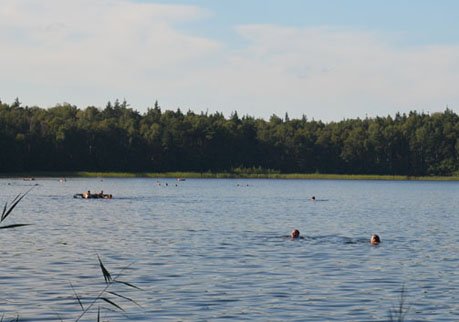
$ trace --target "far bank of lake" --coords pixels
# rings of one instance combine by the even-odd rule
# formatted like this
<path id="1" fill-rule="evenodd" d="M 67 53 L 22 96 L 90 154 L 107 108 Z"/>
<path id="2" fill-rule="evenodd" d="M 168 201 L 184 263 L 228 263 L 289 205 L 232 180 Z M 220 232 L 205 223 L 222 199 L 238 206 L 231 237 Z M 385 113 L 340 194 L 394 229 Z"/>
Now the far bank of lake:
<path id="1" fill-rule="evenodd" d="M 218 179 L 230 178 L 239 179 L 288 179 L 333 180 L 377 180 L 400 181 L 459 181 L 459 176 L 415 176 L 393 175 L 350 174 L 332 174 L 310 173 L 290 173 L 268 172 L 259 172 L 255 173 L 249 172 L 158 172 L 98 172 L 77 171 L 73 172 L 31 172 L 9 173 L 0 173 L 0 177 L 5 178 L 42 178 L 46 177 L 55 178 L 92 178 L 96 177 L 111 178 L 179 178 L 183 179 L 198 178 L 209 179 L 213 178 Z"/>

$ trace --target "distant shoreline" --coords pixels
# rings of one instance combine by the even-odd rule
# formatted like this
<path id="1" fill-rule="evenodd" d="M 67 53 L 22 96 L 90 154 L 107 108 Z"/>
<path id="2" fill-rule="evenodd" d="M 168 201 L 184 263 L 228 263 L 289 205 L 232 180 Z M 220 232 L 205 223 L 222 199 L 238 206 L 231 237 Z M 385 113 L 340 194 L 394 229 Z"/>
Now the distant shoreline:
<path id="1" fill-rule="evenodd" d="M 321 174 L 313 173 L 309 174 L 299 173 L 233 173 L 227 172 L 217 173 L 205 172 L 201 173 L 197 172 L 166 172 L 162 173 L 142 172 L 91 172 L 80 171 L 76 172 L 38 172 L 0 173 L 0 178 L 58 178 L 91 178 L 95 177 L 114 178 L 181 178 L 185 179 L 198 178 L 210 178 L 218 179 L 222 178 L 237 179 L 283 179 L 338 180 L 374 180 L 397 181 L 459 181 L 459 176 L 422 176 L 418 177 L 397 175 L 362 175 L 358 174 L 354 175 L 344 174 Z"/>

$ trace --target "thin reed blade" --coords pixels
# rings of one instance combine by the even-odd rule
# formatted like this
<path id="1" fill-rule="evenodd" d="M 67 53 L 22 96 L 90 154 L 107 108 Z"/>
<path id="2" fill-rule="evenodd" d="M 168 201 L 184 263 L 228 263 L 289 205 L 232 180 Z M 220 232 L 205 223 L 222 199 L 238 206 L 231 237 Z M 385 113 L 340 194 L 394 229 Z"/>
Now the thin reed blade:
<path id="1" fill-rule="evenodd" d="M 21 194 L 20 192 L 13 200 L 12 202 L 14 203 L 20 196 Z"/>
<path id="2" fill-rule="evenodd" d="M 70 285 L 72 289 L 79 304 L 82 310 L 83 311 L 84 311 L 84 307 L 81 301 L 79 296 L 78 295 L 75 289 L 74 288 L 72 283 L 70 283 Z"/>
<path id="3" fill-rule="evenodd" d="M 17 227 L 27 226 L 31 224 L 11 224 L 13 225 L 0 226 L 0 230 L 1 229 L 16 228 Z"/>
<path id="4" fill-rule="evenodd" d="M 0 222 L 4 221 L 12 211 L 23 198 L 31 191 L 33 187 L 32 187 L 21 196 L 21 194 L 18 194 L 14 199 L 12 204 L 6 212 L 5 213 L 5 208 L 0 219 Z M 5 206 L 6 208 L 6 203 Z"/>
<path id="5" fill-rule="evenodd" d="M 117 308 L 122 311 L 124 312 L 126 311 L 117 304 L 107 298 L 103 297 L 99 298 L 101 299 Z"/>
<path id="6" fill-rule="evenodd" d="M 130 287 L 140 290 L 142 290 L 142 289 L 130 283 L 122 281 L 116 279 L 115 281 L 114 279 L 114 282 L 123 284 Z"/>
<path id="7" fill-rule="evenodd" d="M 6 201 L 2 212 L 1 218 L 3 218 L 7 208 L 7 204 L 8 204 Z M 3 320 L 3 317 L 2 318 Z"/>
<path id="8" fill-rule="evenodd" d="M 102 262 L 99 256 L 97 254 L 99 262 L 105 281 L 107 284 L 111 283 L 112 279 L 111 275 L 105 267 Z"/>
<path id="9" fill-rule="evenodd" d="M 128 297 L 122 295 L 115 292 L 107 291 L 107 293 L 111 294 L 118 297 L 122 298 L 131 302 L 135 304 L 139 307 L 141 308 L 141 305 L 140 305 L 134 300 Z"/>

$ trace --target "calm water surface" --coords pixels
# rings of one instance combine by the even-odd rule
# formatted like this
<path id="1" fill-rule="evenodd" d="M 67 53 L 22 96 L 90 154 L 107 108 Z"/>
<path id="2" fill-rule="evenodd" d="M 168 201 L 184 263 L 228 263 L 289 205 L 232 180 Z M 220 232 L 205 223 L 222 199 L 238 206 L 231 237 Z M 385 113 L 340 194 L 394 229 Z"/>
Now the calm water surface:
<path id="1" fill-rule="evenodd" d="M 458 222 L 459 182 L 413 182 L 274 180 L 187 180 L 181 183 L 171 179 L 70 179 L 62 183 L 55 179 L 40 179 L 33 182 L 9 179 L 0 179 L 0 206 L 28 189 L 28 185 L 37 184 L 2 224 L 27 223 L 31 226 L 0 230 L 0 313 L 10 319 L 18 316 L 21 321 L 75 321 L 81 311 L 70 282 L 85 306 L 104 288 L 104 280 L 97 259 L 98 254 L 113 276 L 121 273 L 120 279 L 140 287 L 142 291 L 118 284 L 113 291 L 135 300 L 137 304 L 112 295 L 109 297 L 127 311 L 122 314 L 111 311 L 111 305 L 100 302 L 102 320 L 119 321 L 206 321 L 220 320 L 297 321 L 388 321 L 388 311 L 398 304 L 402 287 L 406 290 L 407 321 L 459 321 L 459 226 Z M 114 194 L 113 200 L 90 200 L 74 199 L 73 194 L 89 190 Z M 368 239 L 372 233 L 378 233 L 384 241 L 378 246 L 369 246 Z M 288 236 L 292 228 L 299 228 L 304 239 L 291 240 Z M 96 321 L 97 305 L 81 320 Z M 320 200 L 315 202 L 307 200 L 313 195 Z"/>

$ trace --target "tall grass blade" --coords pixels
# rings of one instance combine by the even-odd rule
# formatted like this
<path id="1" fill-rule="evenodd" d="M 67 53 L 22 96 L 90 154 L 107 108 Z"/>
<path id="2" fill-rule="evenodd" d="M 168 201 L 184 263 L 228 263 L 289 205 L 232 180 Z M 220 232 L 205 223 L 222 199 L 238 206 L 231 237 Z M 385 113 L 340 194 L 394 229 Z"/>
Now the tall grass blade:
<path id="1" fill-rule="evenodd" d="M 9 215 L 12 211 L 22 199 L 25 195 L 22 196 L 12 204 L 6 212 L 7 213 L 2 214 L 2 216 L 0 222 L 3 222 Z"/>
<path id="2" fill-rule="evenodd" d="M 405 285 L 403 285 L 401 291 L 400 297 L 399 299 L 398 306 L 394 308 L 389 310 L 389 321 L 394 322 L 394 321 L 399 322 L 403 322 L 405 321 L 405 317 L 409 311 L 409 307 L 406 307 L 406 290 Z"/>
<path id="3" fill-rule="evenodd" d="M 2 214 L 0 218 L 3 218 L 5 213 L 6 213 L 6 209 L 7 209 L 8 202 L 5 202 L 4 208 L 3 209 Z"/>
<path id="4" fill-rule="evenodd" d="M 72 289 L 79 304 L 83 311 L 84 311 L 84 307 L 80 299 L 80 298 L 77 293 L 72 284 L 71 282 L 70 285 Z"/>
<path id="5" fill-rule="evenodd" d="M 131 264 L 124 268 L 113 278 L 103 264 L 101 259 L 99 255 L 97 254 L 100 266 L 103 273 L 106 284 L 105 286 L 93 300 L 85 305 L 84 311 L 76 318 L 75 322 L 80 321 L 91 309 L 96 303 L 100 304 L 100 300 L 110 304 L 110 307 L 102 306 L 103 309 L 109 310 L 115 312 L 124 316 L 125 310 L 120 306 L 103 295 L 108 293 L 133 302 L 140 307 L 142 307 L 135 302 L 129 298 L 125 297 L 113 292 L 109 292 L 108 289 L 113 286 L 114 282 L 117 282 L 117 278 L 121 275 L 122 272 L 128 268 Z M 121 282 L 121 283 L 137 289 L 141 289 L 133 285 L 125 282 Z M 100 305 L 99 308 L 100 311 Z"/>
<path id="6" fill-rule="evenodd" d="M 63 322 L 63 320 L 61 316 L 58 312 L 54 312 L 54 313 L 58 319 L 62 322 Z"/>
<path id="7" fill-rule="evenodd" d="M 135 304 L 139 307 L 141 308 L 143 307 L 134 300 L 128 297 L 122 295 L 115 292 L 107 291 L 107 293 L 108 293 L 121 298 L 129 301 Z"/>
<path id="8" fill-rule="evenodd" d="M 99 256 L 100 255 L 97 255 L 102 272 L 106 283 L 109 284 L 112 282 L 112 278 L 111 275 L 105 267 L 102 262 Z"/>
<path id="9" fill-rule="evenodd" d="M 98 307 L 97 322 L 100 322 L 100 306 Z"/>
<path id="10" fill-rule="evenodd" d="M 14 203 L 21 195 L 21 193 L 20 193 L 13 199 L 12 203 Z"/>
<path id="11" fill-rule="evenodd" d="M 18 227 L 27 226 L 31 224 L 11 224 L 13 225 L 0 226 L 0 229 L 14 228 Z"/>
<path id="12" fill-rule="evenodd" d="M 117 308 L 122 311 L 124 312 L 126 311 L 117 304 L 105 297 L 100 297 L 100 299 L 101 299 Z"/>
<path id="13" fill-rule="evenodd" d="M 14 199 L 11 206 L 6 211 L 6 203 L 4 209 L 4 210 L 0 219 L 0 222 L 3 222 L 9 215 L 17 205 L 33 188 L 33 187 L 31 188 L 23 194 L 18 194 Z"/>
<path id="14" fill-rule="evenodd" d="M 114 280 L 115 283 L 120 283 L 136 289 L 141 290 L 142 290 L 142 289 L 130 283 L 118 280 Z"/>

